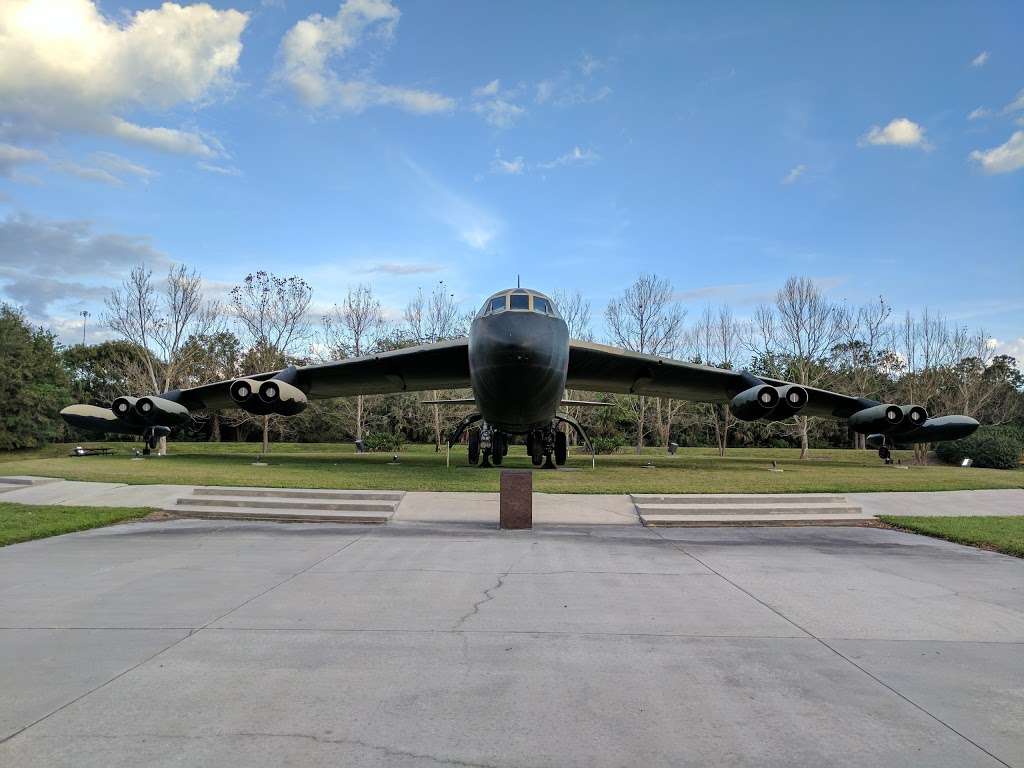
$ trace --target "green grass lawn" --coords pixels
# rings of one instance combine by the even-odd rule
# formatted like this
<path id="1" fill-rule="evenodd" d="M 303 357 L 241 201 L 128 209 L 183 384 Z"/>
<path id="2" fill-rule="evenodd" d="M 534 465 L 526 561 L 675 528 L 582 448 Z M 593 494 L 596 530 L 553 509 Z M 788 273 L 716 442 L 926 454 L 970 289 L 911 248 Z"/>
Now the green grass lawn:
<path id="1" fill-rule="evenodd" d="M 452 448 L 451 467 L 445 467 L 445 453 L 436 454 L 431 445 L 404 446 L 399 465 L 391 465 L 391 454 L 356 454 L 351 444 L 276 444 L 267 458 L 271 466 L 252 467 L 260 446 L 249 443 L 171 443 L 169 456 L 132 461 L 135 443 L 103 443 L 116 451 L 112 457 L 68 457 L 69 445 L 53 445 L 37 451 L 0 455 L 0 475 L 38 475 L 83 480 L 145 484 L 245 485 L 249 486 L 457 491 L 497 491 L 500 471 L 468 467 L 464 445 Z M 661 449 L 650 449 L 639 457 L 631 452 L 597 457 L 597 469 L 592 469 L 589 454 L 572 454 L 567 471 L 536 471 L 533 482 L 537 491 L 571 493 L 685 492 L 827 492 L 939 490 L 1024 487 L 1024 470 L 992 470 L 943 466 L 901 467 L 883 465 L 874 451 L 814 450 L 810 459 L 802 462 L 796 449 L 731 449 L 724 459 L 711 448 L 683 448 L 672 458 Z M 512 446 L 504 466 L 508 468 L 530 468 L 524 446 Z M 772 461 L 777 461 L 783 472 L 769 472 Z M 910 452 L 897 452 L 896 457 L 909 462 Z"/>
<path id="2" fill-rule="evenodd" d="M 65 506 L 40 506 L 6 503 L 0 503 L 0 546 L 108 525 L 146 515 L 151 510 L 134 508 L 71 507 Z"/>
<path id="3" fill-rule="evenodd" d="M 1024 558 L 1024 517 L 1011 517 L 989 516 L 966 517 L 890 516 L 879 516 L 882 521 L 897 528 L 962 544 L 977 546 Z"/>

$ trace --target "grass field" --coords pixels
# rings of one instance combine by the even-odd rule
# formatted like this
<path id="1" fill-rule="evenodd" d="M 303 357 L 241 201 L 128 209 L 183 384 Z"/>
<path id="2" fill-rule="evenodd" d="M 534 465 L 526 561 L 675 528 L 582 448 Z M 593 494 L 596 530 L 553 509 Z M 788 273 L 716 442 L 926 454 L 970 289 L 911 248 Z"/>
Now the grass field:
<path id="1" fill-rule="evenodd" d="M 882 521 L 897 528 L 962 544 L 977 546 L 1024 558 L 1024 517 L 995 517 L 989 516 L 967 517 L 942 517 L 880 516 Z"/>
<path id="2" fill-rule="evenodd" d="M 103 526 L 122 521 L 142 517 L 151 510 L 132 508 L 69 507 L 59 506 L 40 506 L 4 503 L 0 503 L 0 546 Z"/>
<path id="3" fill-rule="evenodd" d="M 39 451 L 0 454 L 0 475 L 37 475 L 71 479 L 139 484 L 240 485 L 280 487 L 382 489 L 441 491 L 497 491 L 500 471 L 467 466 L 464 445 L 452 449 L 451 468 L 445 468 L 445 453 L 436 454 L 432 446 L 414 445 L 403 447 L 399 465 L 391 464 L 391 454 L 356 454 L 351 444 L 280 444 L 273 446 L 265 467 L 253 466 L 259 447 L 248 443 L 171 443 L 169 456 L 131 461 L 136 443 L 103 443 L 116 451 L 112 457 L 68 457 L 69 445 L 51 445 Z M 590 455 L 573 455 L 566 470 L 534 472 L 534 486 L 537 491 L 568 493 L 688 492 L 697 493 L 742 492 L 827 492 L 941 490 L 1024 487 L 1024 469 L 1008 471 L 942 466 L 884 466 L 873 451 L 813 450 L 811 459 L 800 461 L 797 449 L 733 449 L 722 459 L 713 448 L 682 448 L 674 458 L 660 449 L 650 449 L 641 456 L 629 453 L 597 457 L 596 469 L 591 468 Z M 505 468 L 530 468 L 523 445 L 512 446 L 504 464 Z M 909 462 L 909 452 L 897 452 L 896 457 Z M 768 471 L 774 460 L 784 472 Z"/>

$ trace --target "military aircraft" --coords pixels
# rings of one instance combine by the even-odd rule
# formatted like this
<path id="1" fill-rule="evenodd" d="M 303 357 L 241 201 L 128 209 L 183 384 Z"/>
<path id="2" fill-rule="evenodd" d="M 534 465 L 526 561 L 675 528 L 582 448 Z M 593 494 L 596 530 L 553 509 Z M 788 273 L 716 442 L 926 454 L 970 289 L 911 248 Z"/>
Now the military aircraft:
<path id="1" fill-rule="evenodd" d="M 450 436 L 451 445 L 469 428 L 468 461 L 474 465 L 501 464 L 513 436 L 523 435 L 534 466 L 558 467 L 567 461 L 567 437 L 560 424 L 568 424 L 588 443 L 582 427 L 559 408 L 570 404 L 604 405 L 564 399 L 566 389 L 663 397 L 727 404 L 740 420 L 782 420 L 798 414 L 844 418 L 853 430 L 870 435 L 868 441 L 886 459 L 892 445 L 960 439 L 974 432 L 979 422 L 967 416 L 930 417 L 922 406 L 883 403 L 751 374 L 642 354 L 600 344 L 570 339 L 567 326 L 549 297 L 535 290 L 516 288 L 493 293 L 476 314 L 467 337 L 317 365 L 287 368 L 145 397 L 119 396 L 109 408 L 79 404 L 61 410 L 65 422 L 92 431 L 142 435 L 151 449 L 175 427 L 188 423 L 193 411 L 240 408 L 252 414 L 296 415 L 313 399 L 471 387 L 473 398 L 433 402 L 460 403 L 474 407 Z"/>

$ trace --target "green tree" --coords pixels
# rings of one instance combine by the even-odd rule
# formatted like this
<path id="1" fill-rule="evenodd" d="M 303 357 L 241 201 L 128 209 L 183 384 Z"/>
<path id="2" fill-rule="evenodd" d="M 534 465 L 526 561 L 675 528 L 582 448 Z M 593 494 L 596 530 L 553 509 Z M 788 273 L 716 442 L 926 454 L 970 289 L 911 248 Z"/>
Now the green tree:
<path id="1" fill-rule="evenodd" d="M 0 411 L 0 450 L 7 450 L 37 447 L 56 436 L 60 423 L 58 411 L 71 400 L 68 378 L 62 363 L 54 335 L 48 331 L 30 326 L 20 311 L 4 303 L 0 308 L 0 401 L 3 405 Z"/>

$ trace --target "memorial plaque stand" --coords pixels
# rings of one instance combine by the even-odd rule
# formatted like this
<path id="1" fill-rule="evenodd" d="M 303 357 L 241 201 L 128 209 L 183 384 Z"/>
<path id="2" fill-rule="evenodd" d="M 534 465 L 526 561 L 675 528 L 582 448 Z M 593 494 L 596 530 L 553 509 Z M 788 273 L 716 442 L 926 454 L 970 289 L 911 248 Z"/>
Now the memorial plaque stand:
<path id="1" fill-rule="evenodd" d="M 500 515 L 499 528 L 504 529 L 527 529 L 532 528 L 532 472 L 528 470 L 502 470 L 500 478 L 500 497 L 499 501 Z"/>

